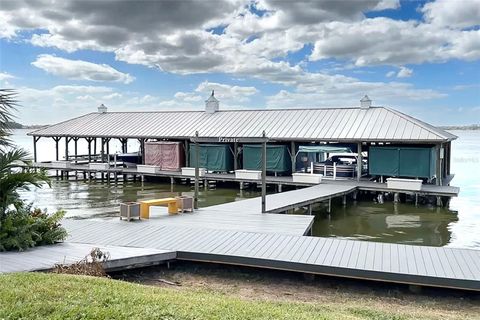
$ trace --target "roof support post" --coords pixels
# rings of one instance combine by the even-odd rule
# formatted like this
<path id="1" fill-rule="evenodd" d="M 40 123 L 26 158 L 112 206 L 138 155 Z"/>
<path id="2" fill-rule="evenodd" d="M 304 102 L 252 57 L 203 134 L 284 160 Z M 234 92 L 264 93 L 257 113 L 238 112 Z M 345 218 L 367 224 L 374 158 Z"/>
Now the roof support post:
<path id="1" fill-rule="evenodd" d="M 105 139 L 103 138 L 101 138 L 101 152 L 100 150 L 101 156 L 101 162 L 104 162 L 105 161 L 104 157 L 105 159 L 105 149 L 104 151 Z"/>
<path id="2" fill-rule="evenodd" d="M 68 154 L 69 150 L 68 146 L 70 139 L 69 137 L 65 137 L 65 160 L 67 161 L 69 160 L 69 156 Z"/>
<path id="3" fill-rule="evenodd" d="M 89 164 L 91 162 L 92 154 L 92 150 L 91 145 L 93 138 L 85 138 L 88 144 L 88 160 Z"/>
<path id="4" fill-rule="evenodd" d="M 141 143 L 140 144 L 141 162 L 143 164 L 145 164 L 145 140 L 147 139 L 142 138 L 137 140 Z"/>
<path id="5" fill-rule="evenodd" d="M 264 138 L 262 144 L 262 176 L 261 174 L 262 182 L 262 213 L 266 213 L 266 152 L 267 150 L 266 135 L 265 131 L 263 131 L 262 136 Z"/>
<path id="6" fill-rule="evenodd" d="M 291 141 L 291 147 L 290 145 L 291 150 L 290 151 L 292 167 L 292 172 L 296 172 L 296 149 L 295 142 L 293 141 Z"/>
<path id="7" fill-rule="evenodd" d="M 195 182 L 194 191 L 195 189 L 194 196 L 194 208 L 198 210 L 198 206 L 199 186 L 199 145 L 198 140 L 199 134 L 196 130 L 195 135 L 196 139 L 195 140 Z"/>
<path id="8" fill-rule="evenodd" d="M 94 141 L 94 146 L 93 155 L 96 156 L 97 154 L 97 138 L 95 137 L 93 141 Z"/>
<path id="9" fill-rule="evenodd" d="M 358 142 L 357 153 L 357 181 L 360 181 L 362 174 L 363 165 L 362 152 L 362 142 Z"/>
<path id="10" fill-rule="evenodd" d="M 238 142 L 234 142 L 234 170 L 236 171 L 238 168 Z"/>
<path id="11" fill-rule="evenodd" d="M 447 144 L 447 150 L 446 154 L 447 158 L 447 175 L 450 175 L 451 173 L 451 142 L 450 140 Z"/>
<path id="12" fill-rule="evenodd" d="M 187 168 L 190 164 L 189 149 L 190 148 L 189 144 L 189 140 L 187 139 L 186 138 L 184 146 L 185 158 L 185 164 Z"/>
<path id="13" fill-rule="evenodd" d="M 441 149 L 442 145 L 437 143 L 436 148 L 436 185 L 442 185 L 442 168 Z"/>
<path id="14" fill-rule="evenodd" d="M 110 152 L 109 143 L 111 139 L 112 138 L 105 138 L 106 150 L 106 161 L 109 162 L 110 160 Z"/>
<path id="15" fill-rule="evenodd" d="M 33 136 L 33 150 L 34 162 L 37 162 L 37 144 L 36 144 L 40 138 L 40 136 L 36 137 L 38 136 Z"/>
<path id="16" fill-rule="evenodd" d="M 78 151 L 78 142 L 79 138 L 77 137 L 73 137 L 74 145 L 74 149 L 75 163 L 77 163 Z"/>
<path id="17" fill-rule="evenodd" d="M 62 138 L 58 137 L 53 137 L 53 138 L 55 142 L 56 157 L 55 158 L 57 162 L 59 159 L 59 140 Z"/>

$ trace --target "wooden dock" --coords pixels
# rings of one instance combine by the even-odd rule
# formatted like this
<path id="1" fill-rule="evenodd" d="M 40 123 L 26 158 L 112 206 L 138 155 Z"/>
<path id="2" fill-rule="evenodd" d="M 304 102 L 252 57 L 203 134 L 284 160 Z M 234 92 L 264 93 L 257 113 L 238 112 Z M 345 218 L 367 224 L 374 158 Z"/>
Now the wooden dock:
<path id="1" fill-rule="evenodd" d="M 135 267 L 139 267 L 166 262 L 176 259 L 176 252 L 151 248 L 108 246 L 93 244 L 66 242 L 53 245 L 43 246 L 20 252 L 10 252 L 0 253 L 0 273 L 50 270 L 57 264 L 71 264 L 79 261 L 89 254 L 93 248 L 97 248 L 110 254 L 110 258 L 104 265 L 106 271 L 112 271 L 125 269 Z"/>
<path id="2" fill-rule="evenodd" d="M 20 253 L 0 253 L 0 272 L 6 272 L 47 269 L 62 260 L 71 261 L 79 260 L 94 246 L 111 253 L 117 269 L 164 262 L 172 259 L 211 262 L 293 271 L 306 273 L 428 286 L 480 291 L 480 250 L 393 244 L 306 236 L 313 222 L 313 216 L 265 213 L 260 212 L 259 198 L 245 200 L 201 209 L 193 213 L 187 213 L 176 216 L 155 216 L 148 220 L 127 222 L 116 219 L 106 220 L 64 220 L 63 224 L 69 233 L 66 243 L 52 246 L 42 247 Z M 292 207 L 302 206 L 353 191 L 356 186 L 320 184 L 309 188 L 267 196 L 267 209 L 273 212 L 285 211 Z"/>
<path id="3" fill-rule="evenodd" d="M 397 189 L 397 190 L 388 188 L 386 183 L 381 183 L 362 179 L 358 181 L 354 179 L 332 179 L 326 178 L 322 180 L 322 184 L 349 186 L 354 187 L 360 191 L 390 192 L 409 193 L 432 196 L 457 197 L 460 191 L 458 187 L 446 185 L 433 185 L 423 184 L 421 191 Z M 143 177 L 149 177 L 170 178 L 172 183 L 176 179 L 189 179 L 194 180 L 194 177 L 185 175 L 178 171 L 160 171 L 154 174 L 138 172 L 136 168 L 130 168 L 112 167 L 108 169 L 97 170 L 88 168 L 88 165 L 80 164 L 77 165 L 73 164 L 68 168 L 64 169 L 54 168 L 51 163 L 35 163 L 36 167 L 67 172 L 84 172 L 87 174 L 105 174 L 108 181 L 114 181 L 117 179 L 109 177 L 112 175 L 115 177 L 125 175 L 139 177 L 143 180 Z M 233 173 L 207 173 L 200 179 L 204 181 L 214 181 L 244 183 L 260 183 L 260 181 L 252 179 L 237 179 Z M 309 187 L 315 185 L 307 183 L 294 182 L 292 176 L 266 176 L 266 184 L 281 186 Z"/>
<path id="4" fill-rule="evenodd" d="M 439 287 L 463 289 L 480 291 L 480 250 L 394 244 L 281 234 L 226 230 L 215 230 L 190 227 L 153 225 L 146 223 L 135 223 L 131 224 L 112 221 L 83 221 L 69 221 L 65 224 L 70 234 L 68 241 L 75 243 L 88 243 L 97 245 L 148 248 L 177 252 L 177 259 L 232 264 L 353 278 Z"/>

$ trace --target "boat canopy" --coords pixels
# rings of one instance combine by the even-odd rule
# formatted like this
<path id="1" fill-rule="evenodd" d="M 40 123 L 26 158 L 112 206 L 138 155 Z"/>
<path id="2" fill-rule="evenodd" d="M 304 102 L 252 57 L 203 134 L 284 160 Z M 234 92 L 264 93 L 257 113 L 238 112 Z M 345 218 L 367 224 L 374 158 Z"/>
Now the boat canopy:
<path id="1" fill-rule="evenodd" d="M 345 153 L 350 153 L 352 152 L 350 148 L 348 147 L 333 146 L 321 145 L 317 145 L 313 146 L 299 146 L 299 148 L 298 152 L 313 153 L 342 153 L 347 152 Z"/>

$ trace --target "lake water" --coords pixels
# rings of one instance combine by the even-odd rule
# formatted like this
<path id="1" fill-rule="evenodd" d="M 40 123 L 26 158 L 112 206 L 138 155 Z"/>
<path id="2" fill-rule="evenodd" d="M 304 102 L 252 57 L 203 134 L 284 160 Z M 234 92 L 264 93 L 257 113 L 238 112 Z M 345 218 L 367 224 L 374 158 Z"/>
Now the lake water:
<path id="1" fill-rule="evenodd" d="M 452 173 L 456 174 L 451 184 L 462 188 L 459 197 L 452 199 L 448 208 L 440 208 L 425 205 L 416 207 L 408 203 L 395 203 L 387 201 L 383 204 L 366 201 L 351 202 L 345 207 L 339 203 L 334 203 L 332 214 L 328 215 L 322 207 L 317 210 L 313 232 L 314 236 L 335 237 L 397 243 L 402 243 L 437 246 L 448 246 L 480 249 L 480 152 L 480 131 L 451 131 L 460 138 L 453 142 L 452 151 Z M 22 193 L 23 198 L 34 202 L 36 206 L 53 211 L 61 208 L 67 211 L 67 216 L 83 218 L 112 216 L 117 214 L 119 202 L 156 197 L 154 198 L 183 194 L 193 195 L 191 185 L 174 185 L 172 190 L 170 184 L 154 183 L 138 183 L 129 182 L 109 185 L 99 182 L 68 181 L 54 180 L 51 188 L 46 187 Z M 202 207 L 234 201 L 249 197 L 259 196 L 258 190 L 240 191 L 238 187 L 218 188 L 214 190 L 201 190 L 198 204 Z M 38 161 L 52 160 L 55 154 L 53 139 L 42 138 L 37 145 Z M 33 147 L 32 138 L 25 135 L 28 130 L 16 130 L 13 139 L 18 145 L 32 152 Z M 120 152 L 120 144 L 112 143 L 110 152 Z M 79 153 L 86 153 L 87 149 L 86 143 L 79 143 Z M 135 150 L 139 146 L 133 140 L 129 145 L 129 150 Z M 64 150 L 64 146 L 60 144 L 60 150 Z"/>

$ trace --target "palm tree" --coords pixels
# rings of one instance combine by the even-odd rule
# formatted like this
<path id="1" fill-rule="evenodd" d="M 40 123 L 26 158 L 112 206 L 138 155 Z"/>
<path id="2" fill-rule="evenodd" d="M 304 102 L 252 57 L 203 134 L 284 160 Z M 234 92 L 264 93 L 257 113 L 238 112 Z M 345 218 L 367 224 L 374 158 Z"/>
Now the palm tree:
<path id="1" fill-rule="evenodd" d="M 17 105 L 16 94 L 14 90 L 8 89 L 0 89 L 0 148 L 2 151 L 6 148 L 13 147 L 13 144 L 9 137 L 11 134 L 10 122 L 11 124 L 15 118 L 13 114 L 16 110 Z"/>
<path id="2" fill-rule="evenodd" d="M 13 90 L 5 89 L 0 89 L 0 220 L 5 217 L 7 210 L 10 205 L 17 207 L 22 204 L 18 192 L 20 190 L 28 190 L 31 186 L 40 187 L 44 182 L 49 183 L 49 180 L 45 170 L 39 170 L 32 168 L 31 163 L 28 159 L 29 155 L 27 151 L 14 148 L 12 141 L 9 138 L 11 131 L 9 124 L 14 118 L 13 113 L 16 109 L 17 103 L 16 99 L 16 94 Z"/>
<path id="3" fill-rule="evenodd" d="M 17 209 L 23 204 L 18 193 L 19 190 L 29 190 L 30 186 L 39 187 L 44 183 L 49 184 L 49 179 L 45 170 L 38 170 L 31 167 L 31 163 L 28 159 L 29 154 L 24 150 L 18 149 L 0 153 L 0 220 L 4 217 L 9 206 L 13 204 Z"/>

